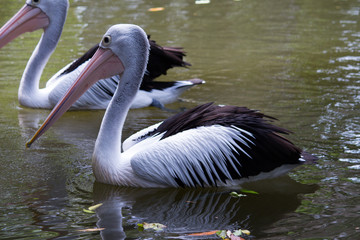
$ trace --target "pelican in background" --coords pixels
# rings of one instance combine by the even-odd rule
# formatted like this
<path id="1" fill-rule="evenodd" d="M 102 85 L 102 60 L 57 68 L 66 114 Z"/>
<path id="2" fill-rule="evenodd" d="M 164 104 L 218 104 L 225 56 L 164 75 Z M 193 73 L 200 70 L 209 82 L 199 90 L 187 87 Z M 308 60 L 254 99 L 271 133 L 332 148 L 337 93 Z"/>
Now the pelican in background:
<path id="1" fill-rule="evenodd" d="M 98 45 L 95 46 L 77 60 L 67 65 L 53 76 L 47 83 L 45 88 L 39 89 L 39 84 L 41 75 L 45 66 L 56 47 L 60 38 L 67 14 L 69 4 L 68 0 L 27 0 L 25 5 L 0 29 L 0 48 L 21 34 L 43 28 L 44 30 L 40 40 L 28 62 L 21 79 L 18 94 L 18 98 L 21 105 L 32 108 L 45 108 L 49 109 L 53 108 L 73 82 L 89 60 L 98 49 Z M 170 68 L 178 66 L 185 67 L 191 65 L 181 60 L 185 55 L 181 48 L 167 47 L 162 48 L 153 41 L 149 40 L 151 47 L 149 60 L 146 73 L 140 89 L 135 98 L 131 108 L 137 108 L 146 107 L 151 105 L 162 108 L 167 104 L 176 101 L 183 92 L 193 86 L 204 83 L 202 79 L 191 79 L 186 81 L 164 82 L 155 82 L 153 79 L 163 74 Z M 120 76 L 112 76 L 98 82 L 93 86 L 78 100 L 74 104 L 71 108 L 80 109 L 105 109 L 110 101 L 120 80 Z"/>
<path id="2" fill-rule="evenodd" d="M 217 106 L 211 103 L 204 104 L 176 115 L 160 123 L 141 131 L 137 136 L 137 142 L 123 145 L 125 151 L 121 152 L 121 142 L 122 130 L 127 113 L 141 83 L 142 76 L 145 72 L 150 47 L 145 32 L 137 25 L 119 24 L 111 27 L 103 37 L 100 47 L 68 91 L 51 112 L 43 124 L 27 144 L 27 148 L 52 125 L 86 90 L 90 86 L 100 79 L 122 73 L 122 78 L 105 113 L 95 145 L 92 160 L 93 171 L 97 181 L 114 185 L 138 187 L 197 187 L 237 185 L 247 181 L 280 176 L 298 165 L 312 161 L 314 157 L 295 146 L 288 140 L 280 135 L 289 132 L 284 129 L 268 123 L 272 118 L 244 107 L 228 106 Z M 130 141 L 136 139 L 130 136 Z"/>

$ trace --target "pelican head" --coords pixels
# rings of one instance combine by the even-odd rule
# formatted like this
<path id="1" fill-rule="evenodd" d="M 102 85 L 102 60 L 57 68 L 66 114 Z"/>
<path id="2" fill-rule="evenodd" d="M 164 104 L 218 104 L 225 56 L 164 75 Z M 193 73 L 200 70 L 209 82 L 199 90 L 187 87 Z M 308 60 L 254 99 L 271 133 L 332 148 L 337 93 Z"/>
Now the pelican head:
<path id="1" fill-rule="evenodd" d="M 117 24 L 110 27 L 103 37 L 103 38 L 99 46 L 104 49 L 110 49 L 113 53 L 119 57 L 125 68 L 127 68 L 138 62 L 139 58 L 143 58 L 144 55 L 148 54 L 149 48 L 149 42 L 146 33 L 138 26 L 130 24 Z M 138 51 L 134 51 L 135 48 Z"/>
<path id="2" fill-rule="evenodd" d="M 40 29 L 44 29 L 45 32 L 48 29 L 52 30 L 49 34 L 55 35 L 53 39 L 57 39 L 60 37 L 61 31 L 59 33 L 58 28 L 62 29 L 65 22 L 66 17 L 69 4 L 68 0 L 27 0 L 25 5 L 0 29 L 0 49 L 4 46 L 20 35 L 26 32 L 31 32 Z"/>

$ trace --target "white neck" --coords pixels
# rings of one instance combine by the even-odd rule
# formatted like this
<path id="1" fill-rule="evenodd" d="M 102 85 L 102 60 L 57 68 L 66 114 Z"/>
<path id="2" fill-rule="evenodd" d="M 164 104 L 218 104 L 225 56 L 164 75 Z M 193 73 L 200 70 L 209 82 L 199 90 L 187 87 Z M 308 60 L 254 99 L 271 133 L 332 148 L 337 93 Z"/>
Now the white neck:
<path id="1" fill-rule="evenodd" d="M 56 21 L 51 22 L 42 35 L 40 40 L 32 54 L 27 64 L 20 82 L 18 93 L 18 99 L 21 105 L 33 108 L 51 108 L 52 106 L 48 99 L 48 95 L 51 89 L 39 89 L 39 84 L 42 73 L 51 55 L 55 49 L 57 45 L 61 35 L 66 16 L 65 13 L 64 19 L 60 19 L 56 23 Z"/>
<path id="2" fill-rule="evenodd" d="M 96 179 L 101 182 L 115 184 L 118 182 L 125 183 L 130 181 L 131 170 L 129 169 L 130 165 L 126 161 L 122 161 L 121 156 L 121 145 L 122 129 L 128 112 L 135 96 L 139 88 L 143 75 L 145 71 L 148 58 L 148 48 L 144 56 L 138 57 L 134 57 L 132 63 L 127 65 L 118 86 L 110 103 L 105 113 L 99 132 L 95 145 L 93 156 L 93 169 Z"/>

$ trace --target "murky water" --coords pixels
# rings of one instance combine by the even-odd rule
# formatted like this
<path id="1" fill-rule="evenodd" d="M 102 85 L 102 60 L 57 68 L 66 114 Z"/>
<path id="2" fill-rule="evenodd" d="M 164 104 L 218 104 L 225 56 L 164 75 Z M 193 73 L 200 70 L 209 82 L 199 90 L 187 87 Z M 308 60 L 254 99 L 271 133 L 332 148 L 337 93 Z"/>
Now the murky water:
<path id="1" fill-rule="evenodd" d="M 103 111 L 70 111 L 30 149 L 25 149 L 25 144 L 50 111 L 22 108 L 17 101 L 17 90 L 23 69 L 42 32 L 28 33 L 0 50 L 0 197 L 0 239 L 165 239 L 170 238 L 189 239 L 188 233 L 225 229 L 248 229 L 256 239 L 356 239 L 360 238 L 360 63 L 360 0 L 240 0 L 212 1 L 208 4 L 197 5 L 194 0 L 179 1 L 111 0 L 96 1 L 74 0 L 71 5 L 62 38 L 42 77 L 42 84 L 61 67 L 77 57 L 98 41 L 110 25 L 118 23 L 133 23 L 142 26 L 160 45 L 183 46 L 188 54 L 186 60 L 194 66 L 188 69 L 173 69 L 162 80 L 179 80 L 197 77 L 206 80 L 206 84 L 192 89 L 182 96 L 184 101 L 167 106 L 173 109 L 188 108 L 207 101 L 251 107 L 280 119 L 277 124 L 295 132 L 290 137 L 295 143 L 320 157 L 317 165 L 297 168 L 288 175 L 274 180 L 249 184 L 243 187 L 259 192 L 242 198 L 231 198 L 228 193 L 238 188 L 193 190 L 181 189 L 127 189 L 95 184 L 90 164 L 92 151 Z M 126 124 L 124 137 L 144 127 L 162 120 L 172 114 L 153 108 L 131 110 Z M 23 4 L 24 0 L 0 1 L 0 25 L 4 24 Z M 168 226 L 162 231 L 139 231 L 136 224 L 142 222 L 157 222 Z M 82 210 L 98 203 L 104 203 L 94 214 L 87 213 Z M 162 12 L 148 12 L 150 7 L 165 7 Z M 214 235 L 190 238 L 215 239 Z M 88 231 L 97 227 L 105 229 L 101 231 Z"/>

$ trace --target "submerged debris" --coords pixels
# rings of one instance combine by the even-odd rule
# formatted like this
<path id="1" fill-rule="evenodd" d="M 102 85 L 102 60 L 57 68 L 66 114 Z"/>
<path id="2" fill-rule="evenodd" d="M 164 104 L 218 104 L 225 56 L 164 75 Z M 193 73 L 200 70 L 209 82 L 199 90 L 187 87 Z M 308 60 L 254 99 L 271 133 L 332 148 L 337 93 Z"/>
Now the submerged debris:
<path id="1" fill-rule="evenodd" d="M 151 229 L 157 231 L 162 231 L 165 227 L 166 229 L 166 226 L 162 224 L 158 223 L 149 223 L 143 222 L 145 223 L 141 223 L 137 224 L 138 226 L 139 231 L 148 230 L 146 229 Z"/>
<path id="2" fill-rule="evenodd" d="M 204 236 L 215 235 L 220 238 L 224 240 L 241 240 L 250 239 L 250 232 L 249 230 L 245 230 L 240 229 L 233 231 L 233 232 L 229 230 L 218 230 L 203 232 L 197 233 L 193 233 L 187 235 L 189 236 Z"/>

